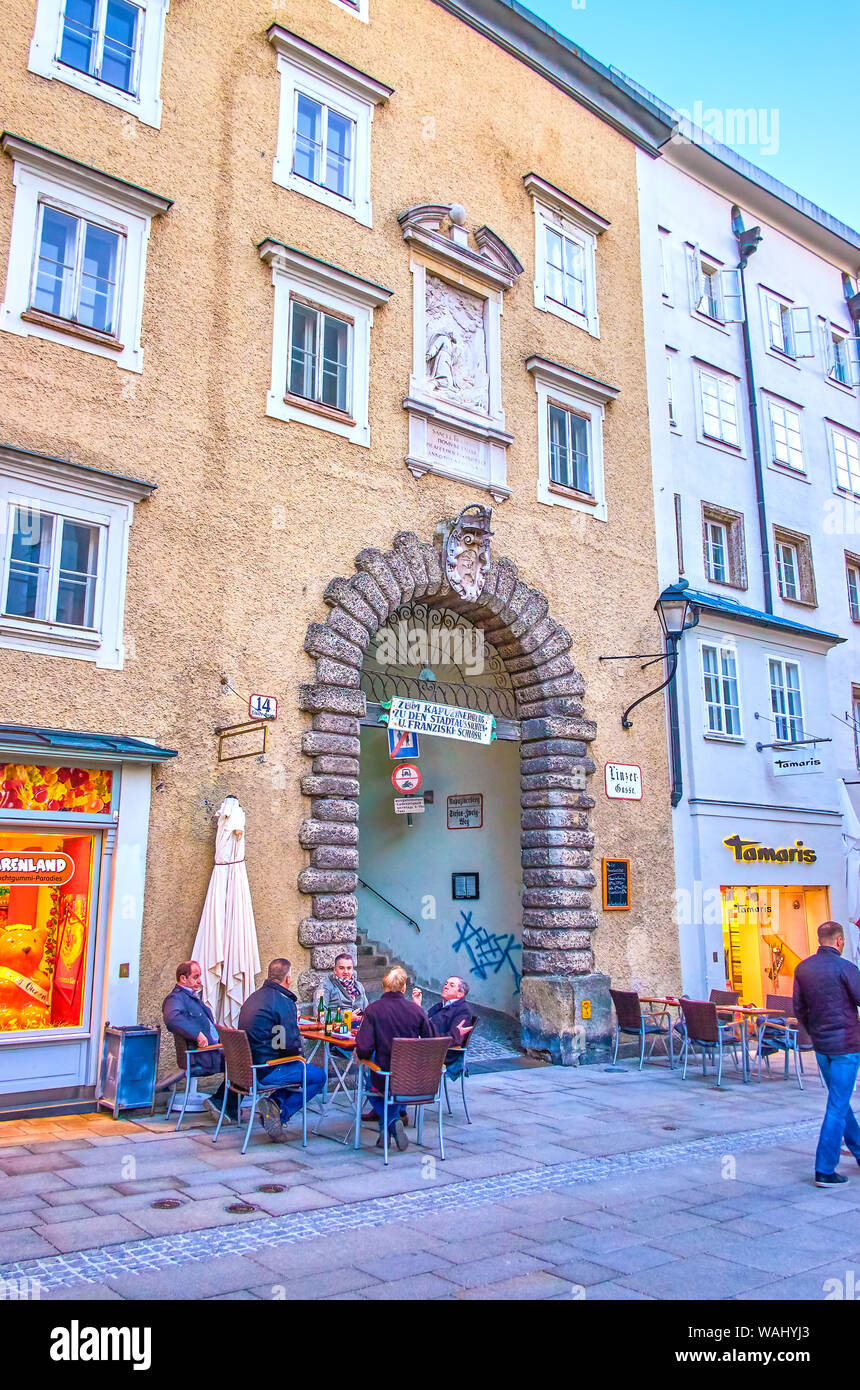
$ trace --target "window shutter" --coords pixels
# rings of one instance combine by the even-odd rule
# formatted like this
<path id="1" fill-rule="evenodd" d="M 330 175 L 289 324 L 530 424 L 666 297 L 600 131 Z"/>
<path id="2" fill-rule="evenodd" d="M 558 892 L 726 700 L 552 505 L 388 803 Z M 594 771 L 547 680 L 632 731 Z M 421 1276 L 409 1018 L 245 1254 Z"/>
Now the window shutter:
<path id="1" fill-rule="evenodd" d="M 848 384 L 853 387 L 860 384 L 860 338 L 852 335 L 844 340 L 845 344 L 848 378 Z"/>
<path id="2" fill-rule="evenodd" d="M 739 270 L 734 269 L 720 271 L 720 281 L 722 297 L 723 322 L 742 322 L 744 318 L 742 289 Z"/>
<path id="3" fill-rule="evenodd" d="M 790 317 L 792 329 L 793 347 L 793 355 L 797 358 L 811 358 L 815 355 L 811 317 L 809 308 L 804 306 L 795 306 L 790 309 Z"/>
<path id="4" fill-rule="evenodd" d="M 822 319 L 822 330 L 825 358 L 825 368 L 827 376 L 834 376 L 836 364 L 831 322 L 829 319 Z"/>
<path id="5" fill-rule="evenodd" d="M 699 245 L 695 244 L 690 248 L 689 259 L 690 284 L 691 300 L 693 309 L 700 312 L 706 307 L 707 299 L 702 271 L 700 249 Z"/>

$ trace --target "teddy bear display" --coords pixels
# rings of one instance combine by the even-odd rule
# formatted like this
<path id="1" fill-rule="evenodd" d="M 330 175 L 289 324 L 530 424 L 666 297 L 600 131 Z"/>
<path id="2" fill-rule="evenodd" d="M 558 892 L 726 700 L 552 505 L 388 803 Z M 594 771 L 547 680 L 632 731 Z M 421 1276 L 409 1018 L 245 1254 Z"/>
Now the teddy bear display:
<path id="1" fill-rule="evenodd" d="M 50 1027 L 49 999 L 51 978 L 44 959 L 48 928 L 17 923 L 0 927 L 0 1031 Z"/>

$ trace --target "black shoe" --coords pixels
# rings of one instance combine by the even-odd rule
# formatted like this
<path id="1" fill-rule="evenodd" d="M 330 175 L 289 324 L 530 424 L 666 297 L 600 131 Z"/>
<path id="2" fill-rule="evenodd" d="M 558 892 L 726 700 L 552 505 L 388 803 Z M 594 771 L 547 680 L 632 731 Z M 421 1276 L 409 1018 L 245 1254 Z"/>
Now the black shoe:
<path id="1" fill-rule="evenodd" d="M 847 1178 L 836 1172 L 829 1174 L 820 1173 L 815 1171 L 815 1185 L 819 1187 L 826 1187 L 845 1184 L 847 1182 Z"/>
<path id="2" fill-rule="evenodd" d="M 398 1150 L 405 1151 L 409 1145 L 409 1140 L 405 1132 L 402 1121 L 398 1120 L 393 1128 L 393 1136 Z"/>

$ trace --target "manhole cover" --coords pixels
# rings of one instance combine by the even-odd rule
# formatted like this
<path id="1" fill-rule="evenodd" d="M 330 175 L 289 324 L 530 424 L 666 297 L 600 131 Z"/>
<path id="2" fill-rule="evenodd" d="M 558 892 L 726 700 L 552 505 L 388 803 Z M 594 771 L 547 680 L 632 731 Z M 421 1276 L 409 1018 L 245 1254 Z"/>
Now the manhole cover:
<path id="1" fill-rule="evenodd" d="M 662 1126 L 663 1130 L 673 1131 L 677 1130 L 677 1126 L 671 1124 L 667 1124 Z"/>
<path id="2" fill-rule="evenodd" d="M 155 1201 L 151 1204 L 154 1209 L 172 1209 L 180 1207 L 182 1204 L 179 1199 L 164 1198 Z"/>
<path id="3" fill-rule="evenodd" d="M 275 1183 L 260 1185 L 257 1190 L 262 1193 L 273 1194 L 284 1192 L 286 1189 L 284 1185 Z"/>
<path id="4" fill-rule="evenodd" d="M 241 1202 L 237 1202 L 227 1206 L 226 1210 L 231 1213 L 236 1214 L 246 1214 L 254 1212 L 256 1208 L 253 1204 Z"/>

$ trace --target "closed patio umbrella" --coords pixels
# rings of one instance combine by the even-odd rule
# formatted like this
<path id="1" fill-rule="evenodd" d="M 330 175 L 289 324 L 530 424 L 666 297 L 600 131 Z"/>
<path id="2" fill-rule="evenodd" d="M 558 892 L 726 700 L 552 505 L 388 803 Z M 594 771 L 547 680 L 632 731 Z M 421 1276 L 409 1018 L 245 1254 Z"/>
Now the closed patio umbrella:
<path id="1" fill-rule="evenodd" d="M 255 976 L 260 970 L 255 923 L 245 859 L 245 814 L 235 796 L 228 796 L 219 808 L 215 850 L 215 862 L 202 912 L 192 956 L 200 962 L 203 978 L 203 996 L 213 1011 L 217 1022 L 236 1028 L 241 1005 L 255 987 Z"/>
<path id="2" fill-rule="evenodd" d="M 842 814 L 842 836 L 845 859 L 845 880 L 847 917 L 849 922 L 855 926 L 860 925 L 860 820 L 851 800 L 844 780 L 839 780 L 840 809 Z"/>

